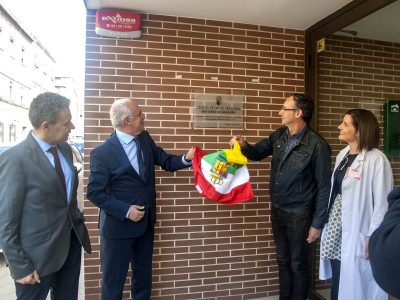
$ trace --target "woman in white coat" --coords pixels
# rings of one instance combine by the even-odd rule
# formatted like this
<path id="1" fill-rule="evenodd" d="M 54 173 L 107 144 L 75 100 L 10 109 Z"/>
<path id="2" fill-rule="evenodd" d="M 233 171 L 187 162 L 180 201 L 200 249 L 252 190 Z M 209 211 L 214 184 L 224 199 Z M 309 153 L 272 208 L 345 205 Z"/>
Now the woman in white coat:
<path id="1" fill-rule="evenodd" d="M 332 278 L 331 299 L 350 300 L 387 300 L 387 295 L 374 281 L 368 256 L 368 239 L 374 231 L 380 224 L 387 209 L 387 196 L 393 185 L 393 177 L 390 164 L 385 155 L 377 149 L 379 144 L 379 124 L 373 113 L 364 109 L 354 109 L 347 111 L 339 128 L 339 139 L 349 145 L 337 155 L 334 172 L 332 176 L 332 185 L 330 199 L 328 207 L 329 215 L 328 222 L 325 226 L 321 237 L 320 270 L 320 280 Z"/>

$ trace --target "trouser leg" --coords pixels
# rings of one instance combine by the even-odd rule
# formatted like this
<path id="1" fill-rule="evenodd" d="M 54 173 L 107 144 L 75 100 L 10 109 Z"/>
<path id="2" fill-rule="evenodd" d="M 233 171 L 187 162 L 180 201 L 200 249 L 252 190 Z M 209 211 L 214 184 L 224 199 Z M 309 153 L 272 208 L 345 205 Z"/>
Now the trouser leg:
<path id="1" fill-rule="evenodd" d="M 101 259 L 102 281 L 102 291 L 101 300 L 118 300 L 122 299 L 123 290 L 129 266 L 133 252 L 133 246 L 136 239 L 109 239 L 102 236 L 101 239 Z"/>
<path id="2" fill-rule="evenodd" d="M 292 272 L 290 266 L 290 257 L 289 242 L 287 236 L 287 229 L 284 220 L 284 212 L 278 208 L 272 207 L 271 210 L 271 216 L 272 228 L 274 239 L 276 251 L 278 265 L 279 275 L 279 300 L 290 300 L 292 296 Z"/>
<path id="3" fill-rule="evenodd" d="M 289 242 L 290 254 L 290 263 L 293 276 L 292 289 L 292 300 L 306 300 L 308 291 L 308 244 L 306 240 L 307 239 L 310 226 L 309 217 L 308 213 L 303 214 L 289 213 L 286 221 L 287 227 L 287 234 Z"/>
<path id="4" fill-rule="evenodd" d="M 131 280 L 132 284 L 131 291 L 132 299 L 139 300 L 149 300 L 151 295 L 152 277 L 152 258 L 153 250 L 154 230 L 150 225 L 144 234 L 138 238 L 136 240 L 134 247 L 134 253 L 133 258 L 131 262 L 132 268 L 132 278 Z"/>
<path id="5" fill-rule="evenodd" d="M 61 269 L 57 272 L 51 285 L 51 300 L 69 300 L 78 299 L 79 279 L 80 272 L 81 266 L 81 258 L 82 248 L 77 237 L 75 232 L 72 229 L 71 234 L 71 239 L 70 246 L 67 258 Z"/>
<path id="6" fill-rule="evenodd" d="M 330 263 L 331 263 L 332 275 L 331 295 L 331 300 L 338 300 L 338 295 L 340 276 L 340 267 L 341 263 L 340 260 L 332 259 L 331 258 Z"/>

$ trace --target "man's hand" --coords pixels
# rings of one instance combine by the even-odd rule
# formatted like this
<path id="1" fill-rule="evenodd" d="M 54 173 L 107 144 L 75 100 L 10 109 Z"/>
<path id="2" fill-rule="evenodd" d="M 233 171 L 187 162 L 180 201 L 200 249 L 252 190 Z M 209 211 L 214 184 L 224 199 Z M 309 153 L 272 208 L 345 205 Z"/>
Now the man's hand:
<path id="1" fill-rule="evenodd" d="M 316 239 L 320 237 L 321 230 L 319 229 L 313 228 L 315 227 L 310 227 L 308 237 L 306 240 L 308 243 L 313 243 Z"/>
<path id="2" fill-rule="evenodd" d="M 195 150 L 193 146 L 192 148 L 189 149 L 187 153 L 186 153 L 184 158 L 186 159 L 184 160 L 191 161 L 193 160 Z"/>
<path id="3" fill-rule="evenodd" d="M 132 205 L 131 206 L 129 212 L 129 219 L 135 222 L 138 222 L 143 219 L 144 215 L 145 215 L 144 206 Z"/>
<path id="4" fill-rule="evenodd" d="M 33 273 L 27 276 L 20 279 L 16 280 L 17 283 L 22 284 L 35 284 L 40 283 L 40 278 L 36 270 Z"/>
<path id="5" fill-rule="evenodd" d="M 237 140 L 238 141 L 240 146 L 243 147 L 245 145 L 245 141 L 243 137 L 239 135 L 236 135 L 232 137 L 229 143 L 232 148 L 235 140 Z"/>

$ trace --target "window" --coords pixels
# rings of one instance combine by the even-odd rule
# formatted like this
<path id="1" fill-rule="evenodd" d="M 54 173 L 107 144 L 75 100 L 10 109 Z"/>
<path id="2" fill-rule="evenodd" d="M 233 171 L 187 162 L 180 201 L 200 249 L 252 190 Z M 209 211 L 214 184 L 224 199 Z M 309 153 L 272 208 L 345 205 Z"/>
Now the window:
<path id="1" fill-rule="evenodd" d="M 38 69 L 39 67 L 38 59 L 36 54 L 35 54 L 33 59 L 33 63 L 34 69 Z"/>
<path id="2" fill-rule="evenodd" d="M 13 83 L 11 80 L 9 83 L 9 100 L 10 102 L 14 102 L 13 95 Z"/>
<path id="3" fill-rule="evenodd" d="M 21 64 L 24 64 L 25 50 L 25 49 L 23 46 L 21 49 Z"/>
<path id="4" fill-rule="evenodd" d="M 3 39 L 0 35 L 0 49 L 3 49 L 4 48 L 4 44 L 2 40 Z M 3 29 L 0 25 L 0 34 L 2 34 Z"/>
<path id="5" fill-rule="evenodd" d="M 16 125 L 12 124 L 10 124 L 9 127 L 9 142 L 15 142 L 16 140 Z"/>
<path id="6" fill-rule="evenodd" d="M 10 56 L 14 58 L 15 53 L 14 52 L 15 41 L 13 37 L 11 35 L 9 41 L 10 41 L 9 52 Z"/>
<path id="7" fill-rule="evenodd" d="M 21 87 L 20 92 L 20 104 L 23 105 L 24 103 L 24 89 L 25 88 Z"/>
<path id="8" fill-rule="evenodd" d="M 3 143 L 4 141 L 4 125 L 1 121 L 0 123 L 0 142 Z"/>

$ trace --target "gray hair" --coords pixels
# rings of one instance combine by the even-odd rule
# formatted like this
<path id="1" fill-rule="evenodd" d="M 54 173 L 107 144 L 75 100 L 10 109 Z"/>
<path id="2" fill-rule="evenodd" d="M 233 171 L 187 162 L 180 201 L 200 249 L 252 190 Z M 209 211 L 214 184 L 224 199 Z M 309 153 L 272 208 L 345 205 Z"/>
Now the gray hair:
<path id="1" fill-rule="evenodd" d="M 115 129 L 121 129 L 123 126 L 123 122 L 125 118 L 132 115 L 132 113 L 129 108 L 128 105 L 131 101 L 135 101 L 134 100 L 127 98 L 121 98 L 123 99 L 119 99 L 115 100 L 110 109 L 110 116 L 111 122 L 112 124 Z"/>
<path id="2" fill-rule="evenodd" d="M 42 123 L 47 121 L 48 123 L 52 124 L 56 123 L 59 117 L 59 113 L 63 110 L 68 109 L 71 101 L 67 98 L 58 94 L 50 92 L 46 92 L 40 94 L 31 101 L 29 112 L 29 118 L 33 128 L 38 129 L 42 124 Z"/>

